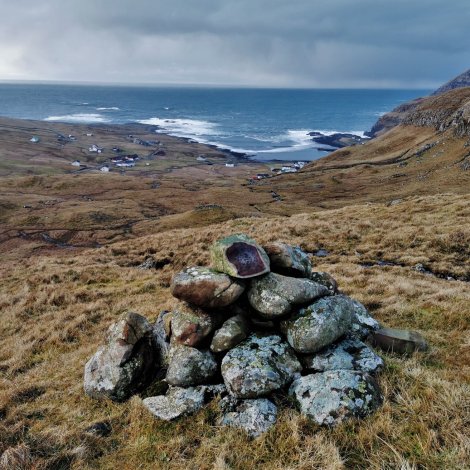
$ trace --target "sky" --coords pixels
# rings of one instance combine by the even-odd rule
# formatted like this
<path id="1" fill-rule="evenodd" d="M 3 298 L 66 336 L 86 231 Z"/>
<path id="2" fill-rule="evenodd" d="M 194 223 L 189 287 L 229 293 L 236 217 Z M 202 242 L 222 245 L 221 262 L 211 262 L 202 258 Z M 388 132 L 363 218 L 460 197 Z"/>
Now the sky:
<path id="1" fill-rule="evenodd" d="M 0 0 L 0 81 L 31 80 L 147 84 L 183 84 L 275 87 L 406 88 L 435 88 L 470 67 L 469 27 L 470 23 L 470 0 L 150 0 Z"/>

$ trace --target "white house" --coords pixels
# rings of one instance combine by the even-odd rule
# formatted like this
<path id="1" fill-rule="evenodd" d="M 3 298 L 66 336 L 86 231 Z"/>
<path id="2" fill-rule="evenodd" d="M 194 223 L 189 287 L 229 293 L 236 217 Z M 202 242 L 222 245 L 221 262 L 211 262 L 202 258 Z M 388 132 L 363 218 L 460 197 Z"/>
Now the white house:
<path id="1" fill-rule="evenodd" d="M 102 166 L 100 169 L 100 171 L 105 173 L 110 171 L 109 167 L 107 166 Z"/>
<path id="2" fill-rule="evenodd" d="M 89 152 L 97 153 L 101 154 L 104 149 L 97 146 L 98 145 L 93 144 L 93 145 L 89 147 Z"/>
<path id="3" fill-rule="evenodd" d="M 71 165 L 76 167 L 80 167 L 80 165 L 81 165 L 79 160 L 76 160 L 72 162 Z"/>
<path id="4" fill-rule="evenodd" d="M 235 167 L 235 164 L 233 163 L 226 163 L 225 166 L 231 168 Z"/>
<path id="5" fill-rule="evenodd" d="M 37 136 L 33 136 L 30 140 L 30 142 L 34 143 L 38 143 L 40 140 L 41 139 Z"/>

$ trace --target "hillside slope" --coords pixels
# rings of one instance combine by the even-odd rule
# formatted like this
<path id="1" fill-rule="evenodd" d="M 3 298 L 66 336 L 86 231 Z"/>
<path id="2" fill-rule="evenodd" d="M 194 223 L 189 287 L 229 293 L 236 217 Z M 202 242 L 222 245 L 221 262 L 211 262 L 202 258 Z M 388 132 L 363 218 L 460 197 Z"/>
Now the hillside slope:
<path id="1" fill-rule="evenodd" d="M 448 82 L 443 85 L 433 92 L 432 95 L 438 95 L 457 88 L 468 87 L 470 86 L 470 68 L 464 72 Z"/>

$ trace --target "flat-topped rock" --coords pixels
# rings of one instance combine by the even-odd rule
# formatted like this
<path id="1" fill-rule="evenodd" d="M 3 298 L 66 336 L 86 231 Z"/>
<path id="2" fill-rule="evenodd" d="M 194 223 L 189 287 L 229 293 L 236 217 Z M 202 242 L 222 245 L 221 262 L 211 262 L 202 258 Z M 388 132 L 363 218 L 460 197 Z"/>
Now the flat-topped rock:
<path id="1" fill-rule="evenodd" d="M 165 380 L 168 384 L 176 386 L 187 387 L 203 384 L 210 381 L 217 372 L 217 363 L 212 353 L 207 350 L 200 350 L 192 347 L 175 344 L 171 346 L 170 356 L 170 360 Z"/>
<path id="2" fill-rule="evenodd" d="M 141 390 L 153 380 L 160 365 L 160 358 L 155 346 L 150 323 L 141 315 L 131 312 L 125 314 L 120 320 L 109 327 L 105 343 L 85 365 L 84 378 L 84 389 L 86 394 L 94 398 L 108 398 L 112 400 L 121 401 L 127 399 L 133 394 Z"/>
<path id="3" fill-rule="evenodd" d="M 308 254 L 302 251 L 300 247 L 294 246 L 279 242 L 275 242 L 266 245 L 263 247 L 270 259 L 271 270 L 277 273 L 295 277 L 309 277 L 312 271 L 312 265 Z"/>
<path id="4" fill-rule="evenodd" d="M 383 360 L 370 348 L 359 339 L 348 338 L 339 342 L 329 346 L 312 355 L 303 355 L 298 357 L 305 369 L 315 372 L 323 372 L 329 370 L 337 370 L 341 369 L 348 370 L 356 370 L 371 373 L 375 373 L 383 368 Z"/>
<path id="5" fill-rule="evenodd" d="M 280 389 L 289 384 L 298 374 L 302 368 L 292 349 L 277 335 L 265 336 L 253 334 L 246 340 L 228 352 L 223 359 L 221 369 L 224 382 L 230 394 L 238 398 L 255 398 L 263 396 Z"/>
<path id="6" fill-rule="evenodd" d="M 289 343 L 297 352 L 304 353 L 314 353 L 329 345 L 350 331 L 354 313 L 354 303 L 349 297 L 342 295 L 325 297 L 300 310 L 289 319 L 284 322 L 283 329 L 286 333 L 287 339 Z"/>
<path id="7" fill-rule="evenodd" d="M 245 287 L 243 281 L 232 278 L 226 274 L 214 271 L 209 268 L 198 266 L 187 268 L 173 277 L 171 285 L 171 293 L 177 298 L 197 306 L 209 308 L 215 308 L 224 307 L 231 304 L 236 301 L 243 292 Z"/>
<path id="8" fill-rule="evenodd" d="M 258 311 L 261 316 L 268 319 L 279 317 L 290 313 L 295 305 L 299 305 L 307 303 L 317 298 L 331 294 L 329 290 L 324 286 L 305 278 L 293 278 L 274 273 L 270 273 L 266 275 L 252 280 L 247 294 L 249 302 L 254 309 Z"/>
<path id="9" fill-rule="evenodd" d="M 177 387 L 170 387 L 166 394 L 147 398 L 143 400 L 143 404 L 153 415 L 162 420 L 167 421 L 171 421 L 180 417 L 189 415 L 194 413 L 203 407 L 205 403 L 216 395 L 222 395 L 225 391 L 225 385 L 215 385 L 213 386 L 201 386 L 185 388 Z"/>
<path id="10" fill-rule="evenodd" d="M 401 354 L 410 354 L 416 351 L 426 351 L 428 348 L 428 344 L 422 335 L 415 331 L 387 328 L 382 328 L 371 333 L 370 340 L 373 345 L 385 351 L 395 352 Z"/>
<path id="11" fill-rule="evenodd" d="M 226 351 L 233 348 L 247 337 L 250 331 L 250 326 L 246 318 L 241 315 L 237 315 L 230 318 L 224 322 L 220 329 L 215 332 L 210 347 L 211 351 L 216 353 Z"/>
<path id="12" fill-rule="evenodd" d="M 294 397 L 302 414 L 310 418 L 320 425 L 334 426 L 349 418 L 357 417 L 362 419 L 379 407 L 382 402 L 382 398 L 378 384 L 369 374 L 356 371 L 344 370 L 335 370 L 304 376 L 294 381 L 289 390 L 289 394 Z"/>
<path id="13" fill-rule="evenodd" d="M 276 423 L 277 413 L 277 407 L 269 400 L 264 398 L 241 400 L 235 398 L 231 396 L 227 396 L 220 401 L 219 406 L 223 414 L 220 420 L 220 425 L 234 427 L 242 429 L 251 437 L 255 438 L 264 433 Z"/>
<path id="14" fill-rule="evenodd" d="M 214 270 L 225 273 L 233 277 L 240 278 L 251 278 L 270 272 L 270 266 L 269 258 L 266 253 L 254 240 L 247 236 L 242 234 L 234 235 L 216 241 L 211 248 L 211 256 L 212 266 Z"/>

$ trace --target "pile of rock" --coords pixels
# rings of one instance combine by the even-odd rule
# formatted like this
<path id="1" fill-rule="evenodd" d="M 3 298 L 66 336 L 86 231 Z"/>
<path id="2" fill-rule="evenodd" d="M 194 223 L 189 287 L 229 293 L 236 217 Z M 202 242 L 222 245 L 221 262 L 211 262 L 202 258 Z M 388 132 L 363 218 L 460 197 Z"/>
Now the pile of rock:
<path id="1" fill-rule="evenodd" d="M 299 248 L 282 243 L 274 243 L 262 247 L 245 235 L 234 235 L 218 241 L 211 248 L 212 267 L 190 267 L 174 276 L 171 286 L 172 294 L 181 301 L 173 312 L 162 312 L 153 326 L 141 315 L 130 313 L 110 328 L 105 345 L 90 359 L 85 368 L 85 392 L 92 397 L 122 400 L 143 389 L 156 380 L 161 380 L 168 385 L 166 394 L 146 397 L 142 403 L 159 419 L 170 420 L 196 412 L 215 395 L 220 396 L 221 424 L 243 428 L 252 436 L 260 435 L 276 422 L 277 403 L 294 402 L 301 412 L 321 425 L 334 425 L 350 417 L 364 417 L 376 409 L 383 399 L 373 375 L 383 367 L 383 360 L 362 341 L 380 326 L 360 303 L 338 292 L 336 282 L 328 274 L 313 271 L 309 256 Z M 294 400 L 282 399 L 287 392 Z"/>

